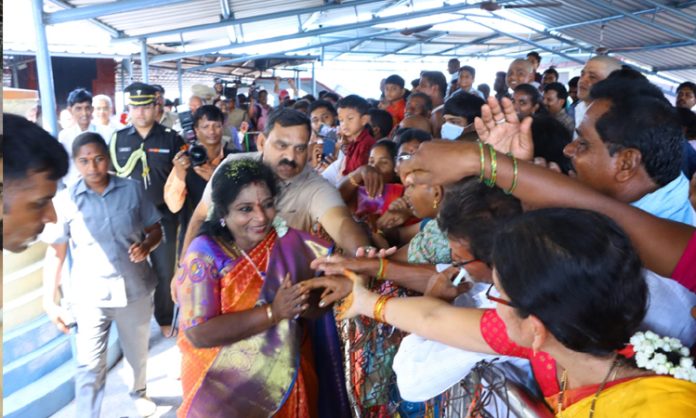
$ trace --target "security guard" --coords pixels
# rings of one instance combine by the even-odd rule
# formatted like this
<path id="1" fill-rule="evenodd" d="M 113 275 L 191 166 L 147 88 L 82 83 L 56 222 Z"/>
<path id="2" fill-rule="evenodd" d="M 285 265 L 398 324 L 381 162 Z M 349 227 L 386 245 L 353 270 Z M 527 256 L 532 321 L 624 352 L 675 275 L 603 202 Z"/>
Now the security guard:
<path id="1" fill-rule="evenodd" d="M 152 263 L 158 277 L 158 282 L 155 294 L 155 317 L 164 335 L 169 337 L 171 329 L 173 310 L 169 284 L 174 273 L 176 252 L 176 234 L 178 223 L 177 216 L 169 211 L 164 201 L 164 186 L 173 166 L 173 159 L 177 152 L 184 147 L 184 142 L 176 132 L 157 123 L 155 101 L 156 89 L 147 84 L 137 82 L 128 86 L 125 90 L 129 95 L 128 104 L 130 124 L 113 135 L 110 145 L 110 152 L 113 165 L 118 176 L 138 180 L 143 184 L 147 198 L 156 206 L 162 215 L 161 221 L 164 235 L 162 242 L 150 255 Z"/>

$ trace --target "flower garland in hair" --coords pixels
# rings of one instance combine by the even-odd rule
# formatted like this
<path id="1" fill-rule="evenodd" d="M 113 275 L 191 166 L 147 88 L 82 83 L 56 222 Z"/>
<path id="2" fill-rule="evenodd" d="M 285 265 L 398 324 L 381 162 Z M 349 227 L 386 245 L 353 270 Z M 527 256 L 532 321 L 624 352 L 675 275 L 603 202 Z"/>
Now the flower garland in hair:
<path id="1" fill-rule="evenodd" d="M 635 360 L 638 367 L 653 371 L 658 374 L 664 375 L 668 374 L 680 379 L 690 381 L 696 384 L 696 371 L 693 358 L 688 356 L 690 353 L 688 348 L 683 346 L 677 338 L 661 337 L 650 330 L 645 332 L 638 332 L 631 337 L 630 342 L 630 346 L 619 352 L 627 357 L 631 357 L 635 353 Z"/>
<path id="2" fill-rule="evenodd" d="M 272 225 L 276 231 L 277 235 L 282 238 L 288 231 L 288 226 L 286 221 L 281 217 L 277 215 L 278 216 L 275 216 L 272 222 Z"/>

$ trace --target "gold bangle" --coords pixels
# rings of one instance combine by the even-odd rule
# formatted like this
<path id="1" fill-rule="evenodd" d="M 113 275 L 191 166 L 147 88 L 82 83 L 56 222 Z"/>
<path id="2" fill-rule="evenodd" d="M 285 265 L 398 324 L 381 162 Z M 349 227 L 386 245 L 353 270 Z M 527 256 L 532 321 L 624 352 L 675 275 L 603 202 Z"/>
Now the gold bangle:
<path id="1" fill-rule="evenodd" d="M 483 182 L 484 181 L 485 173 L 485 159 L 483 141 L 482 143 L 479 139 L 478 143 L 480 154 L 480 169 L 479 182 Z"/>
<path id="2" fill-rule="evenodd" d="M 266 304 L 265 306 L 267 318 L 271 324 L 275 324 L 273 315 L 272 308 L 270 304 Z"/>
<path id="3" fill-rule="evenodd" d="M 503 192 L 508 195 L 512 194 L 517 186 L 518 182 L 518 162 L 516 158 L 509 153 L 507 154 L 512 158 L 513 166 L 513 178 L 511 187 L 507 190 Z"/>
<path id="4" fill-rule="evenodd" d="M 384 309 L 387 302 L 394 296 L 384 296 L 384 295 L 379 298 L 375 304 L 373 315 L 375 320 L 379 322 L 385 323 L 386 321 L 384 315 Z"/>
<path id="5" fill-rule="evenodd" d="M 378 272 L 377 279 L 378 280 L 384 280 L 384 279 L 386 275 L 386 271 L 388 264 L 389 260 L 385 258 L 380 258 L 380 268 Z"/>
<path id="6" fill-rule="evenodd" d="M 360 183 L 359 183 L 355 180 L 353 175 L 350 175 L 348 178 L 350 183 L 354 186 L 356 187 L 360 187 Z"/>

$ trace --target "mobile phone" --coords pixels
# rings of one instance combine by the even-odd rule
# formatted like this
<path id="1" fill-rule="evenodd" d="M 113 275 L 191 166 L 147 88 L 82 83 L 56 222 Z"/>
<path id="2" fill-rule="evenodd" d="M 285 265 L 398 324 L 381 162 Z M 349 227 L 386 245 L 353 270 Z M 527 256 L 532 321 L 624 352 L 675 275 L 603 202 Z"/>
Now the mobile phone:
<path id="1" fill-rule="evenodd" d="M 333 156 L 335 151 L 336 143 L 334 140 L 326 139 L 324 139 L 322 145 L 322 158 L 326 158 L 328 156 Z"/>

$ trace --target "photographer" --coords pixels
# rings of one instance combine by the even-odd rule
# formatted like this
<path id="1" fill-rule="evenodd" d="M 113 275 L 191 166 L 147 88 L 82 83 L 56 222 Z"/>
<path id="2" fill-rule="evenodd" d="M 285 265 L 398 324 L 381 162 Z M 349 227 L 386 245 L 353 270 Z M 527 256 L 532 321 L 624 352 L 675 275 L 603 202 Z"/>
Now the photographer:
<path id="1" fill-rule="evenodd" d="M 213 105 L 202 105 L 193 115 L 193 130 L 195 134 L 196 141 L 177 153 L 173 160 L 174 168 L 168 178 L 164 188 L 164 201 L 171 212 L 178 213 L 181 226 L 179 240 L 180 245 L 192 213 L 201 198 L 202 194 L 216 167 L 230 152 L 224 148 L 222 143 L 224 115 L 219 108 Z"/>

